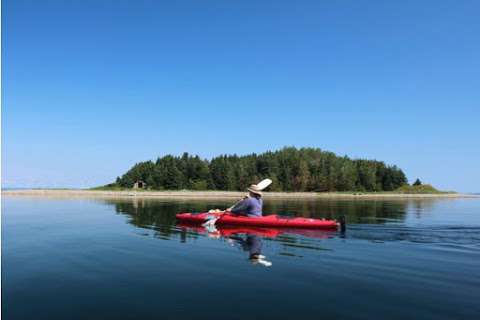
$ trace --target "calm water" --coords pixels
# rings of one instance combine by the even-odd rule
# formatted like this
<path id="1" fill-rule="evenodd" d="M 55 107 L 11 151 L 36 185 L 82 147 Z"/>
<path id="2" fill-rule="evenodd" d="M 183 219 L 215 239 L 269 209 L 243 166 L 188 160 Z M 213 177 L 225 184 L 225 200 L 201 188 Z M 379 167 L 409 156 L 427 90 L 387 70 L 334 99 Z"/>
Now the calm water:
<path id="1" fill-rule="evenodd" d="M 240 319 L 252 318 L 289 319 L 293 317 L 314 318 L 373 319 L 480 319 L 480 199 L 384 201 L 279 201 L 266 203 L 265 211 L 302 216 L 333 218 L 346 214 L 348 226 L 345 234 L 334 232 L 283 233 L 277 230 L 223 230 L 208 235 L 202 230 L 176 226 L 174 214 L 178 212 L 199 211 L 209 208 L 223 208 L 231 203 L 223 201 L 163 201 L 59 200 L 12 198 L 4 197 L 2 212 L 2 315 L 4 319 Z M 268 267 L 248 259 L 250 251 L 260 251 L 272 265 Z"/>

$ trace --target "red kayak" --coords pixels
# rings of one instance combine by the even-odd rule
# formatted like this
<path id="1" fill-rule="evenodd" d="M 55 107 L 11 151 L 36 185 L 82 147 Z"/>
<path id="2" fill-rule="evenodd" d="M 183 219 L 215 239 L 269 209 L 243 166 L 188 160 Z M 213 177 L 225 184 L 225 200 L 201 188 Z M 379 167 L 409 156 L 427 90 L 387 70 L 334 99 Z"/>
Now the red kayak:
<path id="1" fill-rule="evenodd" d="M 257 227 L 293 228 L 316 229 L 324 229 L 329 230 L 336 229 L 339 227 L 344 231 L 344 219 L 340 219 L 340 221 L 297 217 L 291 217 L 275 215 L 269 215 L 255 218 L 220 212 L 212 213 L 205 212 L 203 213 L 181 213 L 176 215 L 177 220 L 184 223 L 201 224 L 213 218 L 218 218 L 215 224 L 220 225 L 250 226 Z"/>

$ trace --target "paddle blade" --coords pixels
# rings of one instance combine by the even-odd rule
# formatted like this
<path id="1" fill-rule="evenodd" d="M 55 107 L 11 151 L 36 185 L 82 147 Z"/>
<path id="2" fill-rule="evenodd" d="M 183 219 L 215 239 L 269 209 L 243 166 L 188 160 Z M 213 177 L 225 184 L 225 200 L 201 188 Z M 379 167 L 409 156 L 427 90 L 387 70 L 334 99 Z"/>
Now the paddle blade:
<path id="1" fill-rule="evenodd" d="M 269 186 L 272 182 L 272 180 L 271 180 L 267 178 L 268 179 L 265 179 L 258 183 L 257 186 L 260 191 L 263 190 Z"/>
<path id="2" fill-rule="evenodd" d="M 219 231 L 216 228 L 215 224 L 209 223 L 204 223 L 202 226 L 204 227 L 207 232 L 207 233 L 211 234 L 212 233 L 216 233 Z"/>

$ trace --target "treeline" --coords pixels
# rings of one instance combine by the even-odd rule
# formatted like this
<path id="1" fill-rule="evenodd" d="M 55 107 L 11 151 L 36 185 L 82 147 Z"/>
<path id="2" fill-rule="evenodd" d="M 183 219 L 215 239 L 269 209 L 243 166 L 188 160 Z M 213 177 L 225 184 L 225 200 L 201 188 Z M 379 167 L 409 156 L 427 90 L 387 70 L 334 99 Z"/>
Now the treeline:
<path id="1" fill-rule="evenodd" d="M 155 162 L 151 161 L 137 163 L 125 174 L 117 178 L 116 182 L 107 186 L 112 187 L 130 188 L 138 181 L 143 181 L 149 189 L 160 190 L 177 190 L 181 189 L 198 190 L 244 190 L 249 185 L 268 177 L 273 180 L 273 184 L 268 189 L 272 191 L 313 191 L 317 192 L 336 191 L 392 191 L 407 183 L 406 177 L 402 170 L 395 166 L 390 166 L 381 161 L 357 159 L 353 160 L 347 157 L 339 157 L 333 153 L 314 148 L 301 148 L 287 147 L 277 151 L 242 156 L 232 155 L 221 155 L 209 161 L 185 153 L 180 157 L 169 155 L 159 158 Z"/>

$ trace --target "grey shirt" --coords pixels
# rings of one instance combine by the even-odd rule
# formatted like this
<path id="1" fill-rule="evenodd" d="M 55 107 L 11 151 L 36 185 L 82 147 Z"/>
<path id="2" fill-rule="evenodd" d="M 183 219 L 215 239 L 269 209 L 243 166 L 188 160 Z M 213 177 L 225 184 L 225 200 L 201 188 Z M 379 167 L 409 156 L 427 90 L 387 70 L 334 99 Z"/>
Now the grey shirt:
<path id="1" fill-rule="evenodd" d="M 236 214 L 249 216 L 250 217 L 261 217 L 262 215 L 263 200 L 260 198 L 253 197 L 249 197 L 245 199 L 236 204 L 231 210 L 231 212 Z"/>

